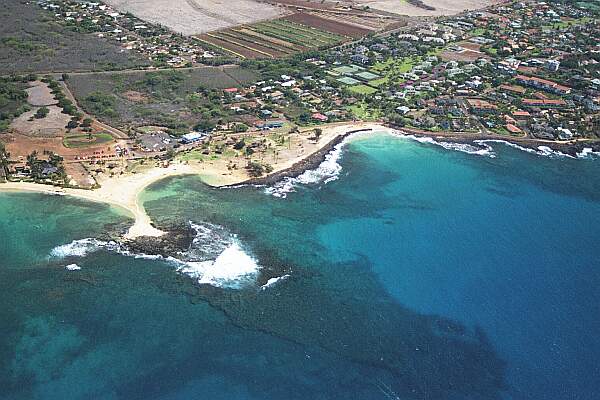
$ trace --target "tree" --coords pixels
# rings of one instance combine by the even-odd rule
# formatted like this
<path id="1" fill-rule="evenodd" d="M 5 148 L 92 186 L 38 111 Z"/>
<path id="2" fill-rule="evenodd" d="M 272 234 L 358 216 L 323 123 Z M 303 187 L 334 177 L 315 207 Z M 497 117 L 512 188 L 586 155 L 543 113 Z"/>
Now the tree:
<path id="1" fill-rule="evenodd" d="M 74 120 L 70 120 L 66 126 L 66 128 L 70 130 L 73 129 L 77 128 L 79 126 L 78 122 Z"/>
<path id="2" fill-rule="evenodd" d="M 317 141 L 321 137 L 322 133 L 322 129 L 320 128 L 315 128 L 314 131 L 314 135 Z"/>
<path id="3" fill-rule="evenodd" d="M 236 133 L 246 132 L 248 130 L 248 126 L 242 123 L 235 123 L 233 127 L 233 131 Z"/>
<path id="4" fill-rule="evenodd" d="M 10 157 L 10 153 L 7 152 L 4 143 L 0 142 L 0 168 L 4 169 L 5 173 L 5 175 L 8 175 L 8 168 Z"/>
<path id="5" fill-rule="evenodd" d="M 82 127 L 90 127 L 93 121 L 91 118 L 84 118 L 81 124 Z"/>
<path id="6" fill-rule="evenodd" d="M 49 113 L 49 109 L 46 107 L 41 107 L 36 111 L 35 115 L 34 115 L 36 119 L 42 119 L 46 117 Z"/>

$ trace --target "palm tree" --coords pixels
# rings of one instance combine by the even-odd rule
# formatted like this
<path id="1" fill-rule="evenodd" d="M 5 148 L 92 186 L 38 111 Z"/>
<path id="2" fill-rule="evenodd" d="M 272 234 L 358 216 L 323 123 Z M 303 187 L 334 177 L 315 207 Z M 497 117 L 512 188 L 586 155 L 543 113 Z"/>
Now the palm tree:
<path id="1" fill-rule="evenodd" d="M 9 173 L 8 167 L 10 158 L 10 153 L 7 152 L 4 143 L 0 142 L 0 168 L 4 169 L 6 177 Z"/>

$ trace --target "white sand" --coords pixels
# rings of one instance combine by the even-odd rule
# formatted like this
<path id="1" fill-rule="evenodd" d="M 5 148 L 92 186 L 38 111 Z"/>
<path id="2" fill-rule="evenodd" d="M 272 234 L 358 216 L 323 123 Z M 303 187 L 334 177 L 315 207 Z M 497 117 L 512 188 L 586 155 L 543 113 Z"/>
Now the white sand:
<path id="1" fill-rule="evenodd" d="M 101 188 L 93 190 L 62 188 L 39 184 L 23 182 L 12 182 L 0 184 L 0 191 L 29 191 L 73 196 L 92 201 L 110 204 L 126 210 L 132 214 L 135 220 L 134 225 L 130 227 L 125 237 L 131 239 L 143 236 L 150 236 L 157 237 L 166 233 L 152 226 L 151 220 L 138 200 L 138 196 L 146 187 L 155 182 L 170 176 L 196 174 L 208 183 L 216 186 L 228 184 L 234 184 L 244 182 L 248 177 L 242 174 L 223 176 L 228 172 L 225 165 L 208 170 L 181 163 L 173 163 L 168 168 L 154 167 L 144 172 L 100 179 Z M 286 169 L 322 148 L 337 137 L 351 130 L 361 129 L 388 130 L 381 125 L 372 123 L 356 123 L 352 124 L 334 124 L 322 127 L 323 133 L 313 151 L 286 159 L 274 165 L 273 173 Z"/>
<path id="2" fill-rule="evenodd" d="M 151 220 L 138 200 L 138 195 L 145 188 L 152 183 L 169 176 L 193 173 L 190 168 L 182 164 L 174 164 L 167 168 L 153 168 L 144 173 L 108 178 L 102 182 L 101 188 L 93 190 L 62 188 L 39 184 L 23 182 L 11 182 L 0 185 L 0 191 L 29 191 L 53 194 L 68 195 L 92 201 L 105 203 L 120 207 L 128 211 L 133 215 L 135 222 L 126 234 L 126 238 L 130 239 L 142 236 L 160 236 L 165 233 L 153 227 Z"/>

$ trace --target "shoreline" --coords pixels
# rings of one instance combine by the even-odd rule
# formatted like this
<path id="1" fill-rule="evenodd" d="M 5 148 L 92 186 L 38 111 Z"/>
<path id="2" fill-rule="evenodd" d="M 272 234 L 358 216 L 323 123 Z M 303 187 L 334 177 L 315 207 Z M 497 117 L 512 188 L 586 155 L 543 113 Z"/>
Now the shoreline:
<path id="1" fill-rule="evenodd" d="M 134 222 L 124 236 L 125 240 L 131 241 L 143 237 L 158 238 L 168 233 L 156 228 L 139 200 L 139 195 L 150 185 L 168 177 L 188 175 L 198 176 L 209 186 L 217 188 L 232 187 L 240 185 L 272 185 L 287 177 L 294 178 L 309 170 L 318 167 L 332 150 L 352 134 L 362 132 L 384 132 L 392 134 L 394 131 L 406 136 L 427 137 L 436 141 L 440 139 L 454 143 L 470 144 L 482 148 L 480 141 L 501 141 L 510 143 L 538 152 L 541 145 L 575 158 L 585 148 L 590 148 L 595 152 L 600 152 L 600 141 L 555 142 L 523 138 L 482 135 L 474 135 L 470 137 L 452 132 L 424 132 L 406 128 L 390 126 L 382 123 L 369 123 L 361 122 L 354 123 L 333 125 L 323 128 L 329 130 L 323 137 L 318 149 L 308 155 L 289 160 L 271 173 L 258 178 L 236 177 L 224 183 L 208 183 L 206 177 L 198 167 L 179 162 L 173 163 L 168 167 L 151 167 L 147 171 L 114 177 L 107 177 L 100 180 L 101 187 L 97 189 L 85 189 L 65 188 L 43 184 L 27 182 L 6 182 L 0 184 L 0 192 L 34 192 L 52 195 L 66 195 L 94 202 L 107 204 L 123 209 L 133 216 Z"/>
<path id="2" fill-rule="evenodd" d="M 236 184 L 217 186 L 220 187 L 231 187 L 241 185 L 271 185 L 276 183 L 285 178 L 295 178 L 307 171 L 318 167 L 324 160 L 326 155 L 330 153 L 337 145 L 343 142 L 346 138 L 355 133 L 364 132 L 373 132 L 375 127 L 365 127 L 351 130 L 337 136 L 322 147 L 319 150 L 296 162 L 290 167 L 277 171 L 271 173 L 262 177 L 252 178 Z"/>
<path id="3" fill-rule="evenodd" d="M 155 227 L 139 201 L 139 194 L 148 186 L 159 180 L 172 176 L 193 174 L 192 170 L 184 164 L 174 164 L 166 168 L 154 167 L 143 173 L 107 178 L 102 181 L 100 188 L 91 190 L 86 189 L 64 188 L 50 185 L 28 182 L 8 182 L 0 184 L 0 192 L 33 192 L 52 195 L 70 196 L 98 203 L 108 204 L 126 211 L 133 217 L 134 222 L 125 235 L 124 239 L 131 240 L 143 236 L 156 237 L 163 236 L 166 232 L 160 230 Z"/>
<path id="4" fill-rule="evenodd" d="M 486 135 L 467 133 L 441 132 L 427 132 L 409 128 L 381 125 L 388 129 L 391 129 L 405 135 L 412 135 L 418 137 L 428 137 L 434 139 L 442 139 L 451 143 L 464 144 L 470 144 L 476 146 L 481 146 L 478 142 L 494 141 L 511 143 L 534 151 L 539 151 L 539 147 L 547 147 L 554 151 L 559 152 L 572 157 L 576 157 L 586 148 L 590 148 L 595 152 L 600 152 L 600 141 L 591 139 L 589 140 L 564 141 L 554 141 L 521 137 L 498 135 Z"/>

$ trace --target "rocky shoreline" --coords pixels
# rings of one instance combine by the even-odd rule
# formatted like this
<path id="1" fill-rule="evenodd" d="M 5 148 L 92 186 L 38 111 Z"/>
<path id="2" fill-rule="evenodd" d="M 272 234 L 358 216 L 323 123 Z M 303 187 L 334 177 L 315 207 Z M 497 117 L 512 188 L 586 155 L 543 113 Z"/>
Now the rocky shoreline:
<path id="1" fill-rule="evenodd" d="M 369 132 L 374 130 L 371 127 L 362 129 L 350 130 L 343 134 L 338 136 L 322 148 L 304 159 L 294 164 L 289 168 L 261 177 L 249 179 L 239 184 L 223 186 L 224 187 L 233 187 L 241 185 L 263 185 L 267 186 L 275 184 L 285 178 L 293 178 L 297 177 L 306 171 L 316 168 L 325 160 L 325 156 L 331 152 L 335 147 L 342 142 L 349 136 L 355 133 L 362 132 Z"/>

